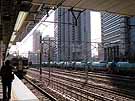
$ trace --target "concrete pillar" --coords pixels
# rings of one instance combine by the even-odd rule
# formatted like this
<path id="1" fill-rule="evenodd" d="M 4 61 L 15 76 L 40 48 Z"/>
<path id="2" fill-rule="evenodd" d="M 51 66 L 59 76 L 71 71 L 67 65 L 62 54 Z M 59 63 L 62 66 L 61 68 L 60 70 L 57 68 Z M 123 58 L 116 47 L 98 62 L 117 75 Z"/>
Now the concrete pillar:
<path id="1" fill-rule="evenodd" d="M 3 55 L 5 51 L 5 44 L 4 46 L 3 41 L 0 41 L 0 66 L 2 66 L 4 60 L 4 56 Z"/>
<path id="2" fill-rule="evenodd" d="M 0 41 L 0 66 L 2 66 L 2 50 L 1 47 L 2 49 L 1 45 L 2 46 Z"/>
<path id="3" fill-rule="evenodd" d="M 107 50 L 108 49 L 104 48 L 104 59 L 106 62 L 107 58 Z"/>

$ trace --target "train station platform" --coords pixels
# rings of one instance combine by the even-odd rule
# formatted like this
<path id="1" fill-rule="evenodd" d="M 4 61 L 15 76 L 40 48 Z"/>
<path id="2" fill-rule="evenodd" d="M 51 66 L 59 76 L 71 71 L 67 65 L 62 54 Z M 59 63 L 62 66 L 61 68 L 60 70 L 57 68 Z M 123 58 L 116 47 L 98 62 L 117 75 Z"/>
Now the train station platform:
<path id="1" fill-rule="evenodd" d="M 9 101 L 39 101 L 39 99 L 26 87 L 28 86 L 25 86 L 23 82 L 16 76 L 15 77 L 15 78 L 12 83 L 11 98 L 11 100 Z M 1 101 L 3 96 L 2 91 L 2 87 L 1 78 L 0 81 L 0 101 Z"/>

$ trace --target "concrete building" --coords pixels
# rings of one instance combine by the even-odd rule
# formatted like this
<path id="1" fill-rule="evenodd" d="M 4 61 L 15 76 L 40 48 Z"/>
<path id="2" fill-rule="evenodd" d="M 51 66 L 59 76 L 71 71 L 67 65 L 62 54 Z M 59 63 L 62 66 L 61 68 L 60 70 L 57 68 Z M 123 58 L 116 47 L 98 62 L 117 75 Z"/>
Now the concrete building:
<path id="1" fill-rule="evenodd" d="M 38 53 L 40 49 L 40 38 L 41 32 L 37 30 L 33 32 L 33 52 Z"/>
<path id="2" fill-rule="evenodd" d="M 33 51 L 28 53 L 28 55 L 29 61 L 30 61 L 34 64 L 39 64 L 40 62 L 40 50 L 42 54 L 42 61 L 41 59 L 42 63 L 45 62 L 52 61 L 56 61 L 56 54 L 55 50 L 56 50 L 55 44 L 55 40 L 54 37 L 51 37 L 47 36 L 43 37 L 42 42 L 42 47 L 41 49 L 40 42 L 40 34 L 41 33 L 37 32 L 33 34 Z"/>
<path id="3" fill-rule="evenodd" d="M 115 14 L 104 12 L 102 12 L 101 14 L 101 18 L 102 34 L 102 42 L 104 46 L 104 59 L 108 61 L 111 61 L 116 59 L 120 61 L 125 61 L 129 60 L 130 57 L 129 57 L 131 53 L 133 53 L 133 51 L 131 52 L 132 51 L 130 50 L 134 50 L 131 44 L 134 40 L 135 41 L 134 31 L 135 29 L 132 25 L 135 25 L 135 19 L 133 18 L 131 18 Z"/>
<path id="4" fill-rule="evenodd" d="M 40 64 L 40 57 L 39 53 L 31 52 L 29 52 L 28 55 L 28 61 L 31 62 L 33 63 L 31 64 Z"/>
<path id="5" fill-rule="evenodd" d="M 41 32 L 37 30 L 33 32 L 33 37 L 32 35 L 33 40 L 32 38 L 33 43 L 32 41 L 33 48 L 32 52 L 29 52 L 28 55 L 28 59 L 31 63 L 32 61 L 32 64 L 39 64 L 40 62 L 40 48 L 41 50 L 40 42 L 40 38 Z"/>
<path id="6" fill-rule="evenodd" d="M 129 53 L 128 52 L 129 56 L 129 60 L 135 62 L 135 17 L 131 17 L 129 20 L 128 26 L 129 30 L 129 47 L 130 47 L 128 51 Z"/>
<path id="7" fill-rule="evenodd" d="M 114 60 L 116 58 L 122 58 L 126 56 L 126 54 L 128 47 L 128 37 L 127 22 L 128 22 L 127 17 L 123 16 L 110 13 L 104 12 L 105 13 L 101 13 L 101 18 L 102 34 L 102 41 L 104 45 L 104 54 L 105 60 L 110 61 Z"/>
<path id="8" fill-rule="evenodd" d="M 64 8 L 60 8 L 56 10 L 55 15 L 55 21 L 59 23 L 55 23 L 54 28 L 55 32 L 54 33 L 56 42 L 57 50 L 57 60 L 60 61 L 85 61 L 90 59 L 91 55 L 91 46 L 90 41 L 91 43 L 90 26 L 90 11 L 88 10 L 84 10 L 86 11 L 82 12 L 78 18 L 77 23 L 75 21 L 75 16 L 74 18 L 73 14 L 77 17 L 79 14 L 80 13 L 75 11 L 72 13 L 68 9 Z"/>
<path id="9" fill-rule="evenodd" d="M 99 61 L 103 61 L 104 59 L 104 49 L 102 43 L 98 43 L 98 59 Z"/>

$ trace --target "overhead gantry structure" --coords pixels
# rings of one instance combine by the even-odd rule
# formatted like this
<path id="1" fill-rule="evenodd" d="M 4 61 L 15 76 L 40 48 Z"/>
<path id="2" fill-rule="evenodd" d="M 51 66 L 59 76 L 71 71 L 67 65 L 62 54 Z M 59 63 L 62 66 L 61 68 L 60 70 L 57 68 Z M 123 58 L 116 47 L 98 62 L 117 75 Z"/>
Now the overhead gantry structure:
<path id="1" fill-rule="evenodd" d="M 87 9 L 97 11 L 104 11 L 120 14 L 125 15 L 129 15 L 134 16 L 135 14 L 135 1 L 133 0 L 127 0 L 129 1 L 125 0 L 33 0 L 33 2 L 32 0 L 33 4 L 40 4 L 45 3 L 47 5 L 52 6 L 57 8 L 57 7 L 61 6 L 71 8 L 71 7 L 81 9 Z"/>
<path id="2" fill-rule="evenodd" d="M 5 51 L 9 48 L 8 47 L 10 48 L 11 44 L 12 44 L 17 41 L 21 41 L 30 31 L 41 19 L 43 16 L 47 14 L 48 16 L 48 11 L 51 9 L 55 9 L 61 6 L 61 7 L 65 7 L 70 9 L 81 10 L 87 9 L 97 11 L 105 11 L 120 14 L 126 16 L 134 16 L 135 14 L 135 0 L 1 0 L 0 5 L 1 7 L 0 12 L 1 10 L 0 17 L 0 39 L 5 45 L 6 46 Z"/>
<path id="3" fill-rule="evenodd" d="M 19 2 L 17 2 L 14 0 L 0 0 L 0 59 L 3 58 L 3 57 L 5 54 L 6 49 L 8 45 L 11 35 L 12 31 L 13 33 L 14 24 L 15 24 L 19 9 L 18 10 L 19 6 Z"/>

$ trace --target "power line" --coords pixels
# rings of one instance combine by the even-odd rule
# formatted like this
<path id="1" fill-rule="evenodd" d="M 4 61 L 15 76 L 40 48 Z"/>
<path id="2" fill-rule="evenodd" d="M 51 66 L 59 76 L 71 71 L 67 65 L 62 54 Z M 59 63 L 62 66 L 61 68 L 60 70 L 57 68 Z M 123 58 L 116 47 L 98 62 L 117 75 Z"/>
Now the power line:
<path id="1" fill-rule="evenodd" d="M 53 21 L 42 21 L 42 22 L 55 23 L 66 24 L 70 25 L 74 25 L 75 24 L 63 22 Z"/>

